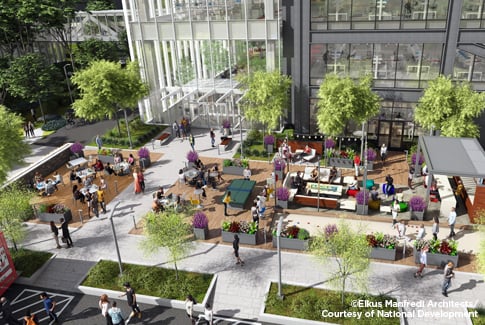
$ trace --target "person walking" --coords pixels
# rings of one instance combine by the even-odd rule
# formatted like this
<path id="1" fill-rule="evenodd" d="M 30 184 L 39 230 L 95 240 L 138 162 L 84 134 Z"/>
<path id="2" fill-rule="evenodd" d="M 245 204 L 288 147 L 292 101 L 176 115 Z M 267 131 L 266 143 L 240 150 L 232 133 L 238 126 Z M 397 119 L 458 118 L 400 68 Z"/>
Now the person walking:
<path id="1" fill-rule="evenodd" d="M 424 239 L 425 235 L 426 237 L 426 233 L 425 229 L 424 224 L 421 224 L 416 237 L 416 240 L 420 240 Z"/>
<path id="2" fill-rule="evenodd" d="M 58 237 L 59 233 L 58 229 L 54 222 L 55 221 L 50 221 L 51 232 L 53 233 L 53 237 L 56 243 L 56 248 L 59 249 L 61 248 Z"/>
<path id="3" fill-rule="evenodd" d="M 105 317 L 107 325 L 111 325 L 113 324 L 111 318 L 111 317 L 108 312 L 108 311 L 110 307 L 110 302 L 109 302 L 107 294 L 102 294 L 100 297 L 98 304 L 101 311 L 102 316 Z"/>
<path id="4" fill-rule="evenodd" d="M 380 154 L 382 163 L 384 166 L 385 161 L 387 157 L 387 147 L 385 143 L 383 143 L 380 149 Z"/>
<path id="5" fill-rule="evenodd" d="M 213 311 L 211 306 L 210 303 L 207 302 L 205 305 L 204 314 L 204 318 L 206 322 L 210 325 L 213 325 Z"/>
<path id="6" fill-rule="evenodd" d="M 146 192 L 145 191 L 145 186 L 144 175 L 142 170 L 141 167 L 138 171 L 137 176 L 138 182 L 139 182 L 142 193 Z"/>
<path id="7" fill-rule="evenodd" d="M 180 138 L 180 134 L 179 127 L 176 121 L 174 121 L 172 125 L 172 136 L 179 138 Z"/>
<path id="8" fill-rule="evenodd" d="M 62 237 L 63 237 L 66 244 L 67 244 L 67 248 L 69 248 L 73 247 L 73 243 L 71 238 L 68 226 L 68 221 L 63 218 L 62 218 L 58 221 L 62 224 L 61 225 L 58 229 L 62 230 Z"/>
<path id="9" fill-rule="evenodd" d="M 31 122 L 33 121 L 29 121 L 28 124 L 28 129 L 31 137 L 35 137 L 35 128 L 33 123 Z"/>
<path id="10" fill-rule="evenodd" d="M 451 238 L 455 236 L 455 232 L 454 229 L 456 221 L 457 216 L 455 207 L 452 207 L 448 217 L 448 223 L 450 230 L 449 238 Z"/>
<path id="11" fill-rule="evenodd" d="M 0 305 L 2 315 L 4 320 L 9 324 L 12 325 L 21 325 L 21 321 L 20 323 L 13 315 L 10 302 L 6 297 L 2 297 L 1 296 L 0 301 L 1 307 Z"/>
<path id="12" fill-rule="evenodd" d="M 355 154 L 353 162 L 354 160 L 355 176 L 358 177 L 359 175 L 359 171 L 361 160 L 360 156 L 357 154 Z"/>
<path id="13" fill-rule="evenodd" d="M 131 319 L 132 318 L 136 316 L 139 318 L 143 317 L 139 307 L 137 303 L 135 291 L 131 286 L 129 282 L 125 282 L 123 285 L 125 290 L 125 293 L 119 296 L 120 297 L 126 296 L 127 297 L 127 301 L 129 306 L 132 310 L 126 322 L 125 321 L 125 325 L 127 325 Z"/>
<path id="14" fill-rule="evenodd" d="M 40 295 L 40 299 L 42 299 L 43 300 L 44 308 L 51 321 L 54 321 L 54 323 L 58 323 L 58 318 L 54 310 L 56 306 L 56 302 L 48 296 L 46 292 L 42 292 Z"/>
<path id="15" fill-rule="evenodd" d="M 234 234 L 234 238 L 233 243 L 234 254 L 236 258 L 236 264 L 240 264 L 242 266 L 244 265 L 244 261 L 240 258 L 239 253 L 239 236 L 236 234 Z"/>
<path id="16" fill-rule="evenodd" d="M 420 254 L 420 265 L 417 271 L 414 275 L 415 279 L 416 278 L 419 276 L 421 279 L 423 276 L 422 274 L 425 267 L 427 263 L 427 253 L 429 249 L 428 246 L 424 246 L 421 251 Z"/>
<path id="17" fill-rule="evenodd" d="M 454 271 L 453 273 L 454 266 L 453 262 L 448 262 L 444 270 L 444 278 L 442 286 L 442 294 L 446 297 L 448 297 L 448 290 L 451 285 L 451 280 L 454 276 Z"/>
<path id="18" fill-rule="evenodd" d="M 194 152 L 195 150 L 195 138 L 192 133 L 190 133 L 189 138 L 189 142 L 191 147 Z"/>
<path id="19" fill-rule="evenodd" d="M 195 320 L 193 317 L 193 308 L 194 304 L 196 304 L 195 300 L 192 295 L 189 294 L 186 298 L 185 302 L 185 306 L 187 317 L 190 319 L 191 323 L 191 324 L 195 324 Z"/>
<path id="20" fill-rule="evenodd" d="M 97 189 L 99 190 L 95 193 L 97 194 L 97 198 L 98 202 L 102 209 L 104 214 L 106 214 L 107 213 L 105 199 L 105 195 L 104 191 L 100 188 Z"/>
<path id="21" fill-rule="evenodd" d="M 433 221 L 434 219 L 434 222 L 432 226 L 432 231 L 434 241 L 435 240 L 437 240 L 437 235 L 439 232 L 439 220 L 438 216 L 434 216 Z"/>
<path id="22" fill-rule="evenodd" d="M 24 315 L 22 324 L 25 325 L 38 325 L 40 324 L 38 319 L 36 315 L 31 313 L 30 309 L 27 309 L 26 312 L 25 317 Z"/>
<path id="23" fill-rule="evenodd" d="M 412 185 L 412 183 L 414 176 L 415 169 L 414 165 L 411 164 L 409 167 L 408 178 L 408 187 L 412 190 L 414 189 Z"/>
<path id="24" fill-rule="evenodd" d="M 243 174 L 244 180 L 250 180 L 252 174 L 250 168 L 249 170 L 249 166 L 246 166 L 244 170 L 243 169 Z"/>
<path id="25" fill-rule="evenodd" d="M 400 208 L 400 206 L 397 200 L 395 199 L 394 199 L 391 206 L 392 221 L 392 225 L 393 229 L 396 223 L 397 223 L 397 219 Z"/>
<path id="26" fill-rule="evenodd" d="M 229 216 L 227 210 L 228 206 L 231 202 L 231 191 L 228 191 L 226 195 L 223 200 L 224 208 L 224 216 Z"/>
<path id="27" fill-rule="evenodd" d="M 214 147 L 215 147 L 215 138 L 216 136 L 213 128 L 211 128 L 210 131 L 211 146 Z"/>
<path id="28" fill-rule="evenodd" d="M 98 135 L 96 135 L 96 137 L 95 141 L 98 148 L 99 151 L 102 147 L 103 143 L 102 138 Z"/>
<path id="29" fill-rule="evenodd" d="M 112 306 L 108 311 L 108 313 L 111 318 L 112 324 L 115 325 L 122 325 L 124 324 L 123 315 L 120 308 L 117 307 L 117 305 L 116 301 L 114 301 L 112 302 Z"/>

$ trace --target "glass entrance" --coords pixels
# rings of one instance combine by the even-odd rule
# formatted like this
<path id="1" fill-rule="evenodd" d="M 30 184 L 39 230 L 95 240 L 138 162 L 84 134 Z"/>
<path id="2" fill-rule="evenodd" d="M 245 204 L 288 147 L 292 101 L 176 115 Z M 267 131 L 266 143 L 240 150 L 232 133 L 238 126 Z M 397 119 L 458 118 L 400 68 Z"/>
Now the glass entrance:
<path id="1" fill-rule="evenodd" d="M 402 149 L 403 145 L 403 141 L 404 127 L 405 121 L 384 121 L 380 120 L 378 128 L 378 146 L 385 144 L 390 149 Z"/>

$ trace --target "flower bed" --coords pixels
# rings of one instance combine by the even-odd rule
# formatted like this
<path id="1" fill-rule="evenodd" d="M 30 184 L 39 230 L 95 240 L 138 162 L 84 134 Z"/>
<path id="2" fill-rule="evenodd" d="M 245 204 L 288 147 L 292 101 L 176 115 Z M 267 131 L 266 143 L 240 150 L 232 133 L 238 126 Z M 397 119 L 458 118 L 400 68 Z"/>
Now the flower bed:
<path id="1" fill-rule="evenodd" d="M 59 222 L 60 219 L 63 218 L 68 221 L 72 220 L 72 215 L 71 210 L 62 204 L 53 204 L 47 205 L 43 204 L 36 208 L 37 215 L 37 219 L 44 222 L 51 222 L 49 221 Z"/>
<path id="2" fill-rule="evenodd" d="M 202 240 L 206 240 L 208 237 L 208 219 L 204 212 L 200 211 L 199 211 L 194 214 L 194 216 L 192 222 L 193 229 L 196 239 Z"/>
<path id="3" fill-rule="evenodd" d="M 236 159 L 232 160 L 228 159 L 224 159 L 226 160 L 223 160 L 223 173 L 231 175 L 242 176 L 244 171 L 245 167 L 249 166 L 249 161 L 246 159 Z"/>
<path id="4" fill-rule="evenodd" d="M 455 240 L 436 240 L 432 239 L 430 240 L 416 240 L 413 246 L 413 250 L 415 261 L 419 265 L 420 253 L 421 249 L 426 246 L 430 247 L 429 248 L 429 252 L 427 254 L 427 264 L 430 265 L 443 266 L 449 262 L 453 262 L 455 266 L 458 266 L 458 252 L 457 248 L 458 244 Z"/>
<path id="5" fill-rule="evenodd" d="M 224 221 L 222 225 L 222 231 L 221 233 L 223 242 L 233 242 L 234 238 L 234 234 L 238 234 L 240 240 L 240 244 L 256 245 L 256 235 L 258 230 L 258 226 L 256 222 L 239 221 Z"/>
<path id="6" fill-rule="evenodd" d="M 300 228 L 296 226 L 286 227 L 281 233 L 280 240 L 280 248 L 286 249 L 301 250 L 308 250 L 310 238 L 309 233 L 306 229 Z M 272 243 L 273 247 L 277 247 L 277 239 L 276 228 L 273 232 Z"/>
<path id="7" fill-rule="evenodd" d="M 369 234 L 366 238 L 368 243 L 371 248 L 371 253 L 370 257 L 376 259 L 392 260 L 396 260 L 396 254 L 398 241 L 395 236 L 385 235 L 380 232 L 373 234 Z"/>

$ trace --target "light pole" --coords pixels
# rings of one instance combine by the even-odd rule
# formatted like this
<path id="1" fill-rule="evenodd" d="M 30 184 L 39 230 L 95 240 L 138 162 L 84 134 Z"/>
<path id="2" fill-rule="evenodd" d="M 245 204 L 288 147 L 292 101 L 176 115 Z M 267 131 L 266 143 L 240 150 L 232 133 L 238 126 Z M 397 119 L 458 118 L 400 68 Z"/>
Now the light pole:
<path id="1" fill-rule="evenodd" d="M 283 220 L 283 216 L 280 216 L 277 227 L 277 241 L 278 261 L 278 298 L 282 300 L 284 297 L 281 291 L 282 274 L 281 269 L 281 255 L 280 242 L 282 227 Z"/>
<path id="2" fill-rule="evenodd" d="M 243 157 L 243 138 L 242 121 L 242 116 L 240 115 L 238 115 L 239 119 L 240 133 L 240 141 L 241 139 L 240 148 L 240 155 L 242 159 Z"/>
<path id="3" fill-rule="evenodd" d="M 73 98 L 71 89 L 70 84 L 70 80 L 68 76 L 66 68 L 67 66 L 71 66 L 72 65 L 68 63 L 63 66 L 63 69 L 66 80 L 66 83 L 67 85 L 70 98 L 71 104 L 73 103 Z"/>
<path id="4" fill-rule="evenodd" d="M 120 274 L 120 278 L 122 275 L 123 271 L 122 266 L 121 257 L 118 244 L 116 233 L 113 220 L 113 216 L 116 209 L 121 202 L 122 201 L 118 201 L 112 209 L 109 219 L 111 223 L 112 231 L 116 249 L 118 259 Z"/>
<path id="5" fill-rule="evenodd" d="M 320 156 L 317 156 L 318 162 L 317 169 L 318 167 L 318 181 L 317 186 L 318 186 L 317 203 L 317 212 L 319 212 L 320 208 L 320 165 L 321 163 L 320 158 L 321 160 Z"/>

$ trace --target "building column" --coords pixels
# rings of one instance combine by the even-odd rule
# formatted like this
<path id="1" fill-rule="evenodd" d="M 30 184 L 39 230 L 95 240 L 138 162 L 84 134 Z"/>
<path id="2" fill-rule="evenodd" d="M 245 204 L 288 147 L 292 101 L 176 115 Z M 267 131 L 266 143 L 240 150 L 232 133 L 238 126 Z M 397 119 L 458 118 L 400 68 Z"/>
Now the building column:
<path id="1" fill-rule="evenodd" d="M 444 53 L 442 63 L 441 61 L 440 73 L 444 75 L 448 76 L 453 74 L 453 70 L 456 54 L 457 45 L 459 33 L 462 9 L 463 0 L 454 0 L 449 2 L 448 9 L 447 23 L 446 34 L 446 39 Z"/>

